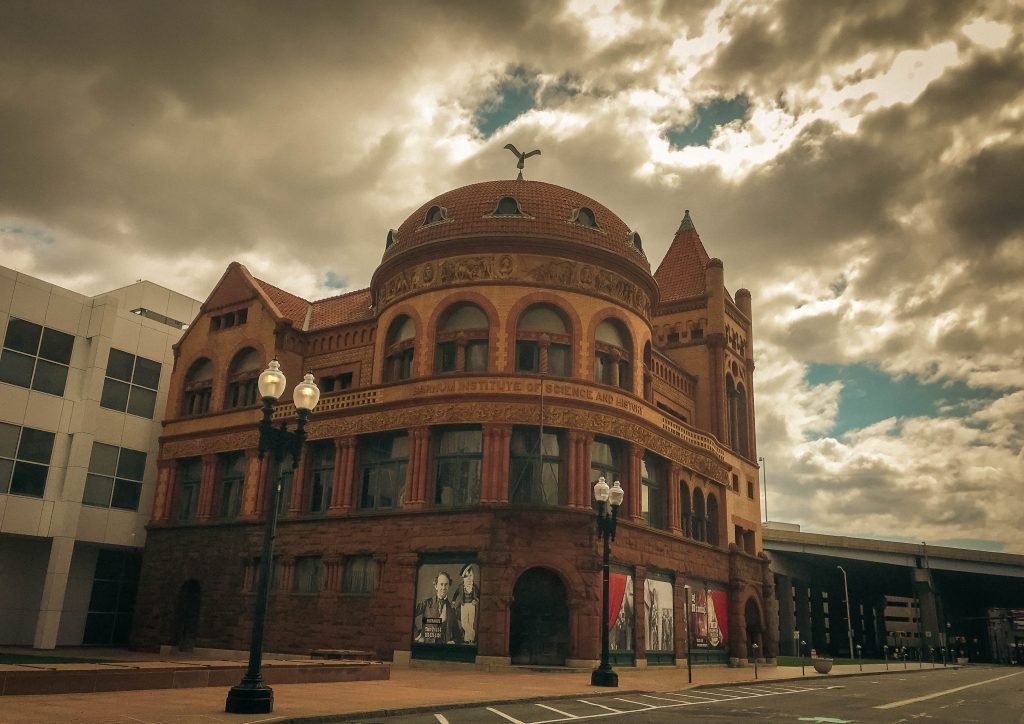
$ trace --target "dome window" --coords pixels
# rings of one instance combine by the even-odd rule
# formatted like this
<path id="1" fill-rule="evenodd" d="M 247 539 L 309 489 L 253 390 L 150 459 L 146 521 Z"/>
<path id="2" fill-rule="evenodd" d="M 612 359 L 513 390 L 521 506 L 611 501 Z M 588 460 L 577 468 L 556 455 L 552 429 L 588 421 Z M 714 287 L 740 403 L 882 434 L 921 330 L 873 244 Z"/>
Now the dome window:
<path id="1" fill-rule="evenodd" d="M 433 204 L 428 210 L 425 216 L 423 225 L 425 226 L 443 222 L 448 220 L 447 208 Z"/>
<path id="2" fill-rule="evenodd" d="M 517 200 L 510 196 L 505 196 L 499 200 L 495 209 L 492 215 L 507 216 L 522 216 L 523 213 Z"/>
<path id="3" fill-rule="evenodd" d="M 385 249 L 390 248 L 397 240 L 397 233 L 394 229 L 390 229 L 387 234 L 386 240 L 386 244 Z"/>
<path id="4" fill-rule="evenodd" d="M 593 210 L 587 207 L 581 207 L 574 211 L 569 222 L 590 228 L 599 228 Z"/>
<path id="5" fill-rule="evenodd" d="M 643 252 L 642 242 L 641 237 L 636 231 L 632 235 L 632 242 L 634 246 L 638 251 Z"/>

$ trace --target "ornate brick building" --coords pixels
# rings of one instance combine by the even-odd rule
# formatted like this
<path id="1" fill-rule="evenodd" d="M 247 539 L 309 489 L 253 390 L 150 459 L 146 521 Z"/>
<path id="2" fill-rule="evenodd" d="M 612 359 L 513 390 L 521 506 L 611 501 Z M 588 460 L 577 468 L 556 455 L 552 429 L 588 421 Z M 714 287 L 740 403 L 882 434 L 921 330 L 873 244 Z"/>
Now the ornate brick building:
<path id="1" fill-rule="evenodd" d="M 778 646 L 764 624 L 772 615 L 772 578 L 761 550 L 753 407 L 751 305 L 747 290 L 726 291 L 722 262 L 708 256 L 687 212 L 659 269 L 652 275 L 638 235 L 607 207 L 575 191 L 545 183 L 518 180 L 480 183 L 446 192 L 425 204 L 387 236 L 383 258 L 367 289 L 313 303 L 256 279 L 240 264 L 231 264 L 177 348 L 160 457 L 160 474 L 140 585 L 134 643 L 143 647 L 171 644 L 245 648 L 269 481 L 282 474 L 285 492 L 279 525 L 267 632 L 267 649 L 368 648 L 382 656 L 554 664 L 594 661 L 599 657 L 601 605 L 600 549 L 591 501 L 593 482 L 600 476 L 620 480 L 626 491 L 614 553 L 610 625 L 614 661 L 642 665 L 680 661 L 692 648 L 695 661 L 745 661 L 755 641 L 770 658 Z M 310 441 L 294 472 L 258 458 L 256 376 L 276 355 L 292 385 L 311 369 L 324 394 L 307 427 Z M 291 405 L 280 405 L 276 418 L 292 418 Z"/>

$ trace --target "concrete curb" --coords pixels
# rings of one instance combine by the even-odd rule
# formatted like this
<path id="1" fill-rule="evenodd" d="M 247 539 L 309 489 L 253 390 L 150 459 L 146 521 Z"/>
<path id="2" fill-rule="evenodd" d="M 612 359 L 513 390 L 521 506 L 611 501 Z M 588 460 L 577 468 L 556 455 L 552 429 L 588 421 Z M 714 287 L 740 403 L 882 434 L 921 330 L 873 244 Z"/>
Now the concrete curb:
<path id="1" fill-rule="evenodd" d="M 574 695 L 568 693 L 560 695 L 553 694 L 520 698 L 510 698 L 437 705 L 425 705 L 394 709 L 383 709 L 367 711 L 288 718 L 274 720 L 274 724 L 328 724 L 332 722 L 345 722 L 434 713 L 441 709 L 454 710 L 513 704 L 519 704 L 553 700 Z M 892 669 L 887 671 L 853 672 L 809 676 L 797 676 L 786 678 L 752 679 L 734 682 L 712 682 L 689 686 L 686 690 L 696 690 L 714 688 L 725 688 L 739 686 L 766 685 L 798 681 L 825 680 L 832 678 L 844 678 L 894 674 L 899 673 L 921 673 L 940 669 L 955 670 L 962 667 L 960 665 L 942 667 L 917 669 Z M 603 689 L 592 696 L 602 696 L 608 694 L 630 695 L 650 693 L 650 690 L 623 690 L 614 692 Z"/>

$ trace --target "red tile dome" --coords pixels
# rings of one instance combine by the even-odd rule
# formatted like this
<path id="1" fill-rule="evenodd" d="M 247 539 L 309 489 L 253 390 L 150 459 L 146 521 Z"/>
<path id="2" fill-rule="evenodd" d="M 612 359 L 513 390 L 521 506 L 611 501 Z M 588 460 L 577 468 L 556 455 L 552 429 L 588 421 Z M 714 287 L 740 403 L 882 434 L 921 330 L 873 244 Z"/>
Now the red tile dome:
<path id="1" fill-rule="evenodd" d="M 556 185 L 537 181 L 501 180 L 476 183 L 445 192 L 425 203 L 408 217 L 398 229 L 384 255 L 387 259 L 408 249 L 430 242 L 463 238 L 502 237 L 563 240 L 591 245 L 614 251 L 626 257 L 649 273 L 651 267 L 641 249 L 634 244 L 634 234 L 619 217 L 602 204 L 576 191 Z M 506 202 L 499 210 L 499 202 L 508 197 L 514 198 L 520 213 L 506 213 L 516 208 Z"/>

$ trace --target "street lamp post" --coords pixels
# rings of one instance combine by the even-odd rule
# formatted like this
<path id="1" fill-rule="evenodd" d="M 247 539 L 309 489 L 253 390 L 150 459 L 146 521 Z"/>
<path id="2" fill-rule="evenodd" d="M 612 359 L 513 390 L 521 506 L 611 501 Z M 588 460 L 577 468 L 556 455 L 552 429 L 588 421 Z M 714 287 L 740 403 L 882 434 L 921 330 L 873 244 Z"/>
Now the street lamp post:
<path id="1" fill-rule="evenodd" d="M 685 585 L 684 590 L 685 597 L 684 604 L 684 611 L 687 635 L 687 655 L 688 683 L 692 683 L 692 623 L 691 618 L 693 593 L 689 585 Z"/>
<path id="2" fill-rule="evenodd" d="M 248 667 L 240 683 L 232 688 L 227 697 L 225 711 L 229 713 L 269 713 L 273 711 L 273 690 L 264 684 L 261 671 L 264 628 L 272 567 L 272 559 L 278 512 L 282 490 L 280 479 L 279 474 L 272 481 L 275 493 L 266 503 L 266 520 L 253 615 Z M 263 417 L 259 425 L 259 454 L 261 458 L 268 452 L 280 466 L 287 454 L 291 454 L 293 469 L 297 464 L 306 437 L 305 426 L 310 414 L 319 400 L 320 392 L 313 380 L 312 374 L 306 374 L 303 381 L 295 387 L 293 398 L 298 419 L 295 432 L 288 431 L 285 422 L 275 429 L 271 420 L 274 406 L 285 390 L 287 382 L 276 357 L 259 376 L 258 388 L 263 400 Z"/>
<path id="3" fill-rule="evenodd" d="M 594 485 L 594 497 L 598 504 L 597 526 L 599 534 L 603 540 L 602 586 L 603 590 L 601 630 L 601 640 L 602 646 L 600 666 L 592 672 L 591 684 L 595 686 L 618 687 L 618 674 L 612 669 L 609 659 L 609 616 L 610 540 L 614 540 L 615 535 L 618 509 L 623 500 L 624 493 L 619 481 L 615 481 L 611 489 L 602 475 Z"/>
<path id="4" fill-rule="evenodd" d="M 850 611 L 849 594 L 848 589 L 847 574 L 845 570 L 842 566 L 836 566 L 843 573 L 844 590 L 846 609 L 848 640 L 850 654 L 851 658 L 854 654 L 852 622 Z"/>

